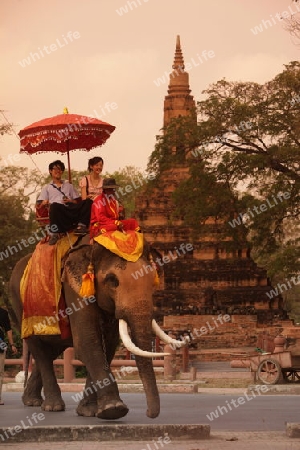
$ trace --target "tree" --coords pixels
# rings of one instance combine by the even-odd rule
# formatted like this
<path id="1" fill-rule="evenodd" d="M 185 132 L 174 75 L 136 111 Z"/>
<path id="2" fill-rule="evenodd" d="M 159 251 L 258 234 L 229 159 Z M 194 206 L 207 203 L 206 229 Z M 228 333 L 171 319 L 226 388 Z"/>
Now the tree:
<path id="1" fill-rule="evenodd" d="M 299 9 L 300 4 L 299 0 L 293 0 L 293 3 L 298 4 L 294 6 L 296 6 L 296 10 L 292 9 L 292 13 L 289 17 L 285 18 L 285 29 L 289 32 L 292 37 L 296 38 L 296 41 L 299 45 L 300 33 L 300 7 Z"/>
<path id="2" fill-rule="evenodd" d="M 43 182 L 41 175 L 38 171 L 26 168 L 8 165 L 8 161 L 0 159 L 0 219 L 1 223 L 0 232 L 0 295 L 3 296 L 5 285 L 9 278 L 10 274 L 12 268 L 19 258 L 28 252 L 26 245 L 31 249 L 33 247 L 26 241 L 36 229 L 37 225 L 33 222 L 34 217 L 32 205 L 35 201 L 33 198 Z M 10 134 L 14 132 L 13 125 L 7 119 L 3 111 L 0 111 L 5 121 L 0 124 L 0 134 Z"/>
<path id="3" fill-rule="evenodd" d="M 0 112 L 3 117 L 5 121 L 4 123 L 0 123 L 0 133 L 1 135 L 8 134 L 12 134 L 13 132 L 13 124 L 8 121 L 5 115 L 3 110 L 0 110 Z"/>
<path id="4" fill-rule="evenodd" d="M 35 220 L 34 205 L 37 193 L 45 182 L 38 171 L 22 167 L 10 166 L 5 165 L 0 172 L 0 220 L 1 224 L 0 231 L 0 303 L 4 304 L 10 313 L 10 317 L 14 320 L 14 314 L 11 308 L 7 291 L 7 283 L 11 274 L 13 267 L 21 257 L 33 251 L 35 246 L 43 236 L 38 228 Z"/>
<path id="5" fill-rule="evenodd" d="M 116 190 L 116 194 L 118 199 L 125 209 L 126 217 L 127 218 L 133 217 L 135 209 L 135 204 L 136 198 L 141 190 L 147 182 L 147 176 L 141 171 L 137 168 L 133 166 L 126 166 L 125 168 L 121 169 L 110 174 L 106 174 L 106 177 L 110 177 L 115 178 L 116 182 L 120 187 Z"/>
<path id="6" fill-rule="evenodd" d="M 216 143 L 215 152 L 222 157 L 221 164 L 229 165 L 234 171 L 231 175 L 234 180 L 244 179 L 245 175 L 256 182 L 261 182 L 267 174 L 269 180 L 281 175 L 292 182 L 298 182 L 300 178 L 299 169 L 299 148 L 300 128 L 298 119 L 300 107 L 300 99 L 298 95 L 300 84 L 300 62 L 293 62 L 286 66 L 286 69 L 273 80 L 263 85 L 254 83 L 229 82 L 222 80 L 208 88 L 204 93 L 208 95 L 207 99 L 198 104 L 200 117 L 199 136 L 201 143 Z"/>
<path id="7" fill-rule="evenodd" d="M 156 135 L 156 142 L 154 150 L 150 156 L 147 168 L 147 172 L 153 175 L 154 179 L 158 180 L 162 172 L 177 164 L 182 165 L 186 165 L 186 154 L 195 149 L 199 146 L 199 141 L 197 121 L 195 115 L 193 114 L 186 116 L 182 116 L 178 118 L 173 118 L 168 126 L 163 129 L 163 135 Z"/>
<path id="8" fill-rule="evenodd" d="M 37 230 L 37 225 L 34 220 L 35 216 L 33 206 L 35 202 L 36 192 L 40 189 L 43 182 L 39 173 L 22 167 L 9 166 L 0 171 L 0 219 L 1 223 L 0 234 L 0 273 L 3 281 L 7 281 L 14 265 L 18 259 L 32 250 L 38 239 L 33 235 Z M 28 242 L 29 237 L 33 237 L 30 241 L 35 240 L 34 245 Z"/>
<path id="9" fill-rule="evenodd" d="M 204 92 L 206 99 L 198 103 L 198 125 L 186 118 L 180 117 L 174 120 L 158 140 L 156 147 L 150 158 L 148 170 L 153 172 L 159 177 L 172 162 L 172 147 L 185 149 L 185 164 L 189 166 L 190 178 L 181 183 L 174 195 L 177 211 L 194 231 L 200 233 L 201 226 L 209 215 L 222 220 L 229 234 L 240 242 L 245 239 L 245 232 L 252 245 L 256 261 L 263 264 L 273 276 L 281 272 L 286 278 L 300 272 L 299 230 L 300 180 L 299 166 L 300 154 L 300 127 L 299 122 L 300 100 L 299 94 L 300 80 L 300 62 L 291 62 L 272 80 L 262 85 L 251 82 L 229 82 L 224 79 L 210 86 Z M 288 234 L 293 226 L 295 233 Z"/>
<path id="10" fill-rule="evenodd" d="M 239 193 L 237 205 L 239 213 L 246 212 L 250 238 L 256 250 L 257 257 L 263 257 L 267 254 L 274 257 L 286 252 L 290 254 L 292 248 L 294 256 L 285 266 L 285 273 L 289 276 L 299 271 L 299 231 L 293 236 L 288 236 L 289 227 L 299 218 L 300 199 L 299 195 L 300 179 L 299 167 L 300 147 L 300 129 L 299 122 L 300 100 L 298 95 L 300 84 L 300 62 L 292 62 L 285 66 L 285 70 L 269 82 L 263 84 L 220 81 L 203 92 L 209 97 L 199 104 L 199 141 L 207 144 L 202 156 L 205 160 L 210 171 L 215 171 L 218 180 L 226 180 L 235 192 L 241 187 L 249 192 L 245 194 Z M 214 143 L 213 150 L 209 143 Z"/>
<path id="11" fill-rule="evenodd" d="M 132 217 L 135 209 L 135 201 L 137 196 L 141 189 L 147 182 L 147 175 L 134 166 L 127 166 L 122 169 L 120 169 L 112 173 L 106 173 L 101 175 L 105 178 L 114 178 L 116 182 L 120 187 L 116 189 L 116 194 L 118 201 L 124 206 L 127 218 Z M 86 171 L 72 171 L 72 178 L 75 188 L 78 188 L 80 179 L 86 175 Z"/>

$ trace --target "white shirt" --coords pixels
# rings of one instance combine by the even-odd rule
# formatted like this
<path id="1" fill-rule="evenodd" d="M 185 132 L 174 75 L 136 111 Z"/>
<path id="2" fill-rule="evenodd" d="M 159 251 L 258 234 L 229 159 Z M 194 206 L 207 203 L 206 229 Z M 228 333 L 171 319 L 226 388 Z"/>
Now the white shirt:
<path id="1" fill-rule="evenodd" d="M 50 204 L 55 203 L 63 203 L 63 197 L 65 196 L 73 200 L 79 197 L 78 193 L 71 183 L 67 181 L 62 180 L 62 186 L 58 189 L 53 182 L 43 187 L 41 192 L 37 200 L 38 201 L 48 200 Z"/>

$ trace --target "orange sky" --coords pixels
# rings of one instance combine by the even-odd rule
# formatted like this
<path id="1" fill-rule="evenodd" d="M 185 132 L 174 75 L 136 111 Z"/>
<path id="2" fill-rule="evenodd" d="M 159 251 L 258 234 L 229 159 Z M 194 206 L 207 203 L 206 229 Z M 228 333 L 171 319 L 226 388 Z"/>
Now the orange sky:
<path id="1" fill-rule="evenodd" d="M 222 0 L 216 1 L 196 0 L 97 0 L 2 0 L 0 25 L 2 69 L 1 74 L 1 96 L 0 109 L 4 110 L 7 118 L 15 124 L 16 131 L 40 119 L 62 113 L 66 105 L 70 112 L 97 117 L 102 115 L 102 119 L 116 126 L 116 130 L 104 146 L 91 152 L 71 152 L 71 166 L 78 170 L 85 170 L 89 156 L 102 155 L 105 161 L 105 171 L 111 172 L 130 164 L 144 170 L 154 146 L 155 138 L 162 125 L 163 99 L 167 92 L 167 83 L 158 85 L 157 79 L 171 70 L 175 47 L 176 35 L 180 34 L 185 62 L 192 66 L 189 72 L 192 92 L 196 100 L 203 99 L 202 91 L 211 83 L 221 79 L 265 82 L 283 70 L 283 65 L 298 58 L 300 48 L 294 44 L 290 35 L 285 31 L 277 13 L 297 11 L 295 4 L 290 0 Z M 28 155 L 19 155 L 19 142 L 15 136 L 2 136 L 0 140 L 0 154 L 4 160 L 11 154 L 15 165 L 35 167 Z M 48 165 L 57 155 L 53 154 L 32 157 L 40 170 L 46 173 Z M 214 56 L 201 63 L 199 58 L 204 50 L 214 52 Z M 259 25 L 262 31 L 253 32 L 254 27 Z"/>

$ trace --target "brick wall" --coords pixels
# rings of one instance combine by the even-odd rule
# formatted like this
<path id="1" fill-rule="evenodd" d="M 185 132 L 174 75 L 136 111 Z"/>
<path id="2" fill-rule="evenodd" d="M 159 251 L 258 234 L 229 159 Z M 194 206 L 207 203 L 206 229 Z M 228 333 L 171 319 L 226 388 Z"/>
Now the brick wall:
<path id="1" fill-rule="evenodd" d="M 198 350 L 214 350 L 205 355 L 201 353 L 201 359 L 205 358 L 208 360 L 213 356 L 215 360 L 223 360 L 229 358 L 221 352 L 217 354 L 216 349 L 227 349 L 233 351 L 238 348 L 252 348 L 253 350 L 257 347 L 261 348 L 267 351 L 273 351 L 274 347 L 274 338 L 280 334 L 288 338 L 288 350 L 291 350 L 293 355 L 300 355 L 300 327 L 293 325 L 292 321 L 287 320 L 277 323 L 272 326 L 263 326 L 257 325 L 256 316 L 252 315 L 218 315 L 207 315 L 197 316 L 188 315 L 184 316 L 165 316 L 163 324 L 164 330 L 173 332 L 178 335 L 187 330 L 192 334 L 193 342 L 197 344 Z"/>

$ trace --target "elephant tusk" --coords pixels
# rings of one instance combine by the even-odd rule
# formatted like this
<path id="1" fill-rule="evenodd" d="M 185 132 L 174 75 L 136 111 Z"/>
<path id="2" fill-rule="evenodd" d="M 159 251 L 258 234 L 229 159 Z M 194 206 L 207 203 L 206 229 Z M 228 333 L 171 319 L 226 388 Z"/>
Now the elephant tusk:
<path id="1" fill-rule="evenodd" d="M 136 355 L 150 358 L 155 357 L 169 356 L 171 354 L 167 353 L 160 353 L 145 351 L 136 346 L 132 341 L 129 335 L 128 330 L 128 326 L 126 321 L 120 318 L 119 323 L 119 333 L 124 345 L 127 349 L 127 350 Z"/>
<path id="2" fill-rule="evenodd" d="M 173 345 L 178 348 L 185 346 L 188 342 L 188 340 L 182 340 L 184 341 L 174 339 L 167 335 L 160 327 L 154 319 L 152 321 L 152 328 L 154 332 L 164 343 L 168 344 Z"/>

